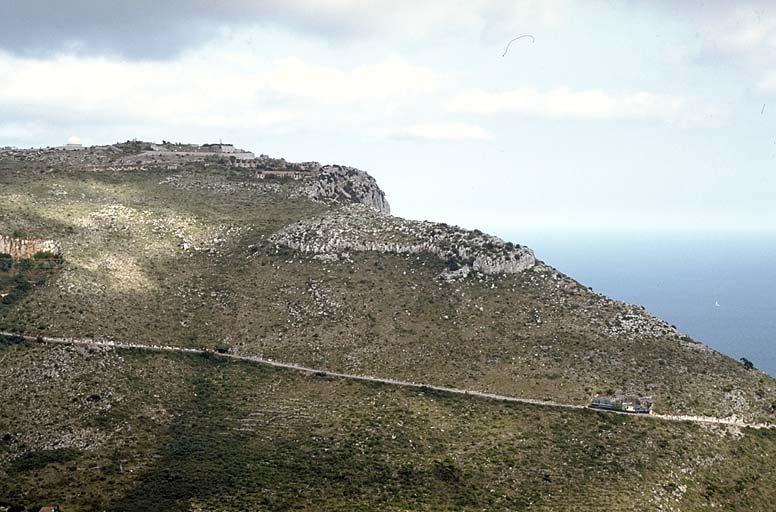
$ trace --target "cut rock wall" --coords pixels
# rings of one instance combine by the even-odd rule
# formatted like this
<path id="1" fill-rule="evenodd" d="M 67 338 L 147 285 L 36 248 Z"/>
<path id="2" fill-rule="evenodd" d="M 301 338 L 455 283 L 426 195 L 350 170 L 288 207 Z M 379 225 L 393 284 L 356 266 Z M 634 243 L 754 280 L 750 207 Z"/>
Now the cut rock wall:
<path id="1" fill-rule="evenodd" d="M 42 252 L 50 252 L 56 255 L 61 255 L 62 251 L 59 243 L 52 240 L 28 239 L 23 239 L 0 235 L 0 253 L 10 254 L 12 258 L 17 260 L 30 258 L 37 253 Z"/>

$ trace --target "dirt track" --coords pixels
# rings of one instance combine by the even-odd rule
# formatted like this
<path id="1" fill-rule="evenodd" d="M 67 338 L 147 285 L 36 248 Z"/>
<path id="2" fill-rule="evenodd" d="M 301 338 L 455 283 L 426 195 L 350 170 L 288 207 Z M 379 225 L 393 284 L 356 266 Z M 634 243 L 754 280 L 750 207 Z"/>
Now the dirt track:
<path id="1" fill-rule="evenodd" d="M 370 382 L 423 390 L 432 390 L 441 392 L 487 399 L 569 409 L 590 410 L 587 406 L 561 403 L 551 401 L 507 396 L 472 390 L 468 390 L 369 376 L 342 373 L 275 361 L 258 357 L 238 355 L 205 350 L 161 345 L 149 345 L 76 338 L 66 338 L 46 336 L 29 336 L 10 332 L 0 331 L 0 335 L 19 336 L 30 341 L 41 341 L 46 343 L 97 347 L 126 348 L 162 352 L 171 352 L 193 354 L 210 354 L 216 357 L 245 361 L 317 375 L 366 382 Z M 683 421 L 699 423 L 725 425 L 757 429 L 768 428 L 776 428 L 776 424 L 758 423 L 748 423 L 735 418 L 723 418 L 700 416 L 649 414 L 634 414 L 615 411 L 604 411 L 597 409 L 596 411 L 613 414 L 623 414 L 641 418 L 668 421 Z"/>

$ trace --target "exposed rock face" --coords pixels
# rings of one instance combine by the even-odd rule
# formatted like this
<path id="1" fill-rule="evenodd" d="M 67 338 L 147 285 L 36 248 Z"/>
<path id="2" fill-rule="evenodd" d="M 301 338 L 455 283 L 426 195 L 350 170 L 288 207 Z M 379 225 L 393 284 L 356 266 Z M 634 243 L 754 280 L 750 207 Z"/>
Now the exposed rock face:
<path id="1" fill-rule="evenodd" d="M 322 166 L 314 182 L 307 185 L 300 191 L 300 195 L 319 201 L 331 201 L 343 204 L 362 204 L 383 213 L 390 213 L 390 207 L 385 197 L 385 193 L 378 186 L 376 180 L 367 173 L 351 167 L 335 165 Z"/>
<path id="2" fill-rule="evenodd" d="M 0 253 L 6 254 L 10 254 L 13 259 L 23 259 L 30 258 L 37 253 L 42 252 L 50 252 L 56 255 L 61 255 L 62 250 L 59 243 L 51 240 L 25 239 L 16 238 L 0 235 Z"/>
<path id="3" fill-rule="evenodd" d="M 476 231 L 470 231 L 445 224 L 407 220 L 385 214 L 360 206 L 344 207 L 321 217 L 306 220 L 290 225 L 273 235 L 270 239 L 274 243 L 307 253 L 320 254 L 329 254 L 347 251 L 370 251 L 405 254 L 432 253 L 448 263 L 446 274 L 455 277 L 465 277 L 471 270 L 489 274 L 517 273 L 532 267 L 536 262 L 533 252 L 529 248 L 503 241 L 499 238 Z"/>
<path id="4" fill-rule="evenodd" d="M 384 193 L 379 187 L 375 179 L 365 172 L 351 167 L 336 165 L 321 166 L 318 162 L 294 163 L 264 155 L 254 159 L 240 157 L 230 163 L 230 157 L 251 154 L 242 150 L 214 151 L 195 145 L 166 144 L 160 145 L 145 142 L 130 141 L 107 146 L 85 148 L 80 151 L 65 151 L 58 149 L 38 149 L 32 150 L 8 148 L 0 148 L 0 157 L 47 167 L 51 170 L 82 170 L 114 172 L 151 169 L 160 170 L 172 170 L 182 166 L 197 165 L 206 167 L 210 165 L 231 165 L 236 168 L 255 169 L 259 177 L 270 175 L 290 177 L 303 182 L 293 189 L 290 197 L 302 197 L 318 201 L 345 205 L 362 204 L 384 213 L 390 213 L 390 207 Z"/>

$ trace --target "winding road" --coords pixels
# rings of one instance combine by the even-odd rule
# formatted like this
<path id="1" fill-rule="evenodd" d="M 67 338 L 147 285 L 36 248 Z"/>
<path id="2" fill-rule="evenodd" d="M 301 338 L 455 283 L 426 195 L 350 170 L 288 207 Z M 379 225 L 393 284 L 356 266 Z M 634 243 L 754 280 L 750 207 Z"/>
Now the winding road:
<path id="1" fill-rule="evenodd" d="M 104 348 L 134 349 L 161 352 L 169 352 L 191 354 L 209 354 L 216 357 L 244 361 L 316 375 L 365 382 L 378 383 L 421 390 L 431 390 L 446 393 L 501 401 L 567 409 L 587 410 L 608 414 L 621 414 L 634 417 L 668 421 L 677 421 L 723 425 L 756 429 L 765 429 L 776 428 L 776 424 L 764 423 L 749 423 L 733 417 L 723 418 L 704 416 L 649 414 L 635 414 L 611 410 L 591 409 L 585 405 L 569 404 L 529 398 L 522 398 L 477 391 L 404 381 L 386 378 L 337 372 L 321 369 L 312 368 L 290 363 L 285 363 L 254 356 L 240 355 L 207 350 L 163 345 L 150 345 L 109 341 L 101 341 L 83 338 L 69 338 L 46 336 L 34 336 L 4 331 L 0 331 L 0 335 L 9 336 L 17 336 L 29 341 L 36 341 L 45 343 Z"/>

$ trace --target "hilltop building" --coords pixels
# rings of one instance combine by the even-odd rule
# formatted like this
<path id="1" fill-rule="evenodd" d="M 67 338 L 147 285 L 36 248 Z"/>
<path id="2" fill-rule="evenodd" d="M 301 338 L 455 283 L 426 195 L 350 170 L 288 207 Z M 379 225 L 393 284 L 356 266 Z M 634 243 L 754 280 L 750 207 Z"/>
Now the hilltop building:
<path id="1" fill-rule="evenodd" d="M 203 151 L 220 153 L 229 154 L 237 152 L 241 152 L 244 150 L 239 150 L 235 148 L 233 144 L 228 144 L 218 143 L 216 144 L 203 144 L 201 147 Z"/>
<path id="2" fill-rule="evenodd" d="M 80 138 L 74 136 L 70 137 L 65 145 L 59 148 L 68 151 L 75 151 L 84 149 L 81 143 Z"/>
<path id="3" fill-rule="evenodd" d="M 239 168 L 256 170 L 255 177 L 259 179 L 264 179 L 269 176 L 278 177 L 289 177 L 295 180 L 298 180 L 313 176 L 320 172 L 321 164 L 317 162 L 311 162 L 291 163 L 282 158 L 278 159 L 272 158 L 263 154 L 256 158 L 233 161 L 232 165 Z"/>
<path id="4" fill-rule="evenodd" d="M 205 144 L 200 147 L 200 152 L 211 154 L 222 155 L 230 158 L 233 157 L 238 160 L 250 160 L 255 158 L 254 153 L 244 150 L 236 148 L 231 144 L 217 143 L 219 144 Z"/>

